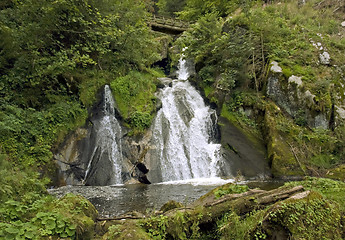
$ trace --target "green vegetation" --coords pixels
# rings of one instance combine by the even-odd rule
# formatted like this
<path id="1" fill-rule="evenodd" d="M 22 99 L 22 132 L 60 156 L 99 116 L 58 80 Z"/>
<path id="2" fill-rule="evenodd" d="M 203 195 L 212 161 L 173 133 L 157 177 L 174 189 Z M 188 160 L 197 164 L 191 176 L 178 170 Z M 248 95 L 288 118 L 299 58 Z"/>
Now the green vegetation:
<path id="1" fill-rule="evenodd" d="M 149 67 L 158 60 L 161 46 L 146 24 L 153 5 L 152 1 L 122 0 L 4 0 L 0 5 L 0 239 L 93 239 L 96 213 L 94 207 L 82 197 L 70 195 L 58 200 L 48 195 L 46 188 L 56 169 L 52 154 L 68 134 L 84 124 L 88 116 L 88 109 L 97 102 L 98 93 L 104 84 L 110 84 L 124 123 L 136 134 L 142 133 L 150 126 L 156 110 L 156 78 L 163 74 Z M 240 126 L 249 135 L 263 135 L 271 168 L 274 176 L 297 175 L 325 176 L 344 181 L 345 174 L 345 131 L 344 122 L 335 112 L 344 102 L 345 48 L 344 29 L 342 25 L 345 4 L 334 0 L 309 0 L 303 6 L 292 0 L 263 2 L 250 0 L 215 1 L 187 0 L 174 1 L 160 0 L 156 2 L 161 15 L 174 16 L 195 23 L 175 43 L 181 49 L 188 47 L 183 54 L 195 62 L 197 74 L 194 80 L 204 91 L 207 98 L 221 109 L 221 115 Z M 113 225 L 104 237 L 126 239 L 127 232 L 135 238 L 152 239 L 265 239 L 284 228 L 293 238 L 314 239 L 339 239 L 344 236 L 344 196 L 344 184 L 327 179 L 308 178 L 292 185 L 301 184 L 312 192 L 307 199 L 290 200 L 241 215 L 232 210 L 220 217 L 212 229 L 202 229 L 198 221 L 208 217 L 197 211 L 192 214 L 181 212 L 170 218 L 163 216 L 154 216 L 139 223 Z M 296 94 L 290 97 L 297 101 L 298 91 L 304 93 L 308 90 L 313 96 L 311 100 L 300 103 L 298 112 L 291 117 L 269 99 L 266 93 L 271 61 L 277 61 L 282 70 L 278 77 L 283 90 L 288 90 L 288 78 L 294 75 L 302 78 L 303 86 L 295 86 Z M 240 193 L 247 190 L 246 186 L 230 185 L 219 189 L 209 197 L 221 199 L 225 194 Z M 329 123 L 329 130 L 309 127 L 309 116 L 323 114 Z M 329 64 L 320 64 L 320 54 L 327 50 L 331 57 Z M 299 225 L 312 227 L 309 231 L 303 231 Z"/>
<path id="2" fill-rule="evenodd" d="M 235 189 L 229 191 L 230 194 L 249 190 L 243 186 L 238 187 L 234 184 L 229 184 L 215 189 L 199 199 L 198 206 L 168 210 L 165 214 L 154 213 L 146 219 L 118 221 L 109 227 L 109 231 L 102 239 L 112 236 L 122 240 L 129 235 L 143 239 L 202 239 L 206 240 L 213 239 L 272 239 L 276 238 L 285 239 L 342 239 L 344 232 L 343 224 L 344 218 L 344 206 L 343 193 L 345 189 L 345 183 L 328 179 L 312 178 L 307 178 L 302 181 L 289 183 L 277 189 L 267 192 L 256 189 L 238 198 L 238 194 L 223 196 L 215 200 L 214 195 L 222 189 Z M 301 184 L 305 188 L 298 192 L 287 197 L 286 192 Z M 213 200 L 208 199 L 213 194 Z"/>
<path id="3" fill-rule="evenodd" d="M 156 91 L 157 77 L 164 76 L 160 72 L 152 70 L 150 73 L 141 73 L 136 71 L 132 71 L 126 76 L 117 78 L 111 82 L 111 88 L 113 89 L 114 97 L 121 115 L 129 125 L 135 132 L 142 131 L 148 128 L 151 124 L 156 108 L 156 99 L 154 95 Z"/>
<path id="4" fill-rule="evenodd" d="M 323 198 L 318 193 L 314 192 L 304 199 L 289 199 L 275 204 L 263 210 L 252 211 L 243 217 L 238 216 L 236 213 L 232 212 L 227 213 L 218 221 L 217 226 L 218 239 L 270 239 L 274 236 L 283 238 L 283 239 L 291 237 L 295 239 L 341 239 L 342 234 L 340 214 L 338 207 L 329 201 Z"/>
<path id="5" fill-rule="evenodd" d="M 22 197 L 21 201 L 9 200 L 2 204 L 0 210 L 1 215 L 0 232 L 0 236 L 4 239 L 42 239 L 48 236 L 55 236 L 64 238 L 69 237 L 74 240 L 77 237 L 85 239 L 89 239 L 93 233 L 93 228 L 95 217 L 97 216 L 97 212 L 93 206 L 84 198 L 70 194 L 59 200 L 54 199 L 49 195 L 43 197 L 36 193 L 30 192 Z"/>
<path id="6" fill-rule="evenodd" d="M 246 185 L 233 184 L 231 183 L 232 184 L 227 184 L 216 189 L 214 193 L 216 198 L 220 198 L 225 195 L 228 194 L 236 194 L 245 192 L 249 190 L 249 187 Z"/>
<path id="7" fill-rule="evenodd" d="M 56 172 L 56 167 L 53 158 L 53 153 L 68 134 L 84 124 L 88 116 L 88 109 L 96 103 L 99 91 L 103 86 L 119 79 L 129 80 L 129 86 L 139 86 L 138 91 L 145 89 L 145 93 L 138 93 L 129 99 L 136 108 L 128 104 L 124 117 L 131 127 L 141 130 L 149 126 L 155 109 L 153 94 L 155 90 L 154 78 L 157 74 L 148 68 L 160 58 L 157 49 L 159 45 L 146 23 L 148 16 L 149 2 L 132 0 L 126 1 L 105 0 L 100 1 L 86 0 L 29 0 L 17 1 L 7 0 L 0 3 L 0 164 L 1 168 L 0 213 L 0 239 L 34 239 L 53 238 L 88 239 L 93 234 L 94 216 L 89 215 L 87 208 L 93 207 L 82 198 L 70 196 L 58 201 L 48 196 L 45 189 Z M 119 89 L 120 85 L 113 84 L 113 89 Z M 120 104 L 128 100 L 118 99 Z"/>

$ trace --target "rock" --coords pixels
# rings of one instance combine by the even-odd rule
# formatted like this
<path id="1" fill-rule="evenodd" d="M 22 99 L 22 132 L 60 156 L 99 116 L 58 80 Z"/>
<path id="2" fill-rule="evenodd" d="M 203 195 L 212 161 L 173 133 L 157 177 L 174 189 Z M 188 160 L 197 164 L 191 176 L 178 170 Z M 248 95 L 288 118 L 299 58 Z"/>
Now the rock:
<path id="1" fill-rule="evenodd" d="M 302 81 L 302 77 L 298 77 L 293 75 L 289 77 L 288 82 L 291 83 L 295 83 L 298 87 L 302 86 L 303 82 Z"/>
<path id="2" fill-rule="evenodd" d="M 345 27 L 345 22 L 344 20 L 341 24 L 342 27 Z"/>
<path id="3" fill-rule="evenodd" d="M 315 128 L 328 129 L 329 125 L 329 123 L 325 115 L 326 114 L 321 113 L 316 116 L 315 117 L 314 122 L 314 126 Z"/>
<path id="4" fill-rule="evenodd" d="M 340 118 L 345 119 L 345 109 L 341 107 L 337 106 L 335 106 L 336 110 L 337 113 Z"/>
<path id="5" fill-rule="evenodd" d="M 142 173 L 147 174 L 149 171 L 145 165 L 145 164 L 138 162 L 140 163 L 137 163 L 136 167 L 137 165 L 137 167 Z"/>
<path id="6" fill-rule="evenodd" d="M 278 73 L 282 73 L 282 69 L 278 64 L 278 62 L 274 61 L 272 61 L 271 64 L 272 65 L 270 69 L 272 72 Z"/>
<path id="7" fill-rule="evenodd" d="M 265 177 L 270 175 L 268 164 L 264 154 L 265 150 L 265 147 L 262 143 L 262 139 L 258 136 L 254 136 L 253 132 L 251 137 L 249 133 L 245 134 L 238 128 L 228 120 L 226 118 L 220 117 L 219 120 L 220 131 L 222 148 L 221 152 L 222 156 L 226 159 L 231 159 L 231 161 L 227 162 L 220 169 L 225 172 L 231 172 L 232 176 L 236 176 L 239 172 L 246 178 L 257 177 L 255 176 L 261 175 Z"/>
<path id="8" fill-rule="evenodd" d="M 169 85 L 172 81 L 172 79 L 171 78 L 163 77 L 162 78 L 158 78 L 158 79 L 162 85 L 163 83 L 164 87 L 165 85 Z"/>
<path id="9" fill-rule="evenodd" d="M 306 105 L 309 107 L 313 106 L 315 104 L 314 99 L 316 96 L 313 94 L 308 90 L 304 93 L 304 98 L 306 102 Z"/>
<path id="10" fill-rule="evenodd" d="M 319 55 L 320 60 L 321 64 L 325 65 L 329 65 L 330 63 L 330 56 L 328 52 L 323 52 L 323 53 Z"/>

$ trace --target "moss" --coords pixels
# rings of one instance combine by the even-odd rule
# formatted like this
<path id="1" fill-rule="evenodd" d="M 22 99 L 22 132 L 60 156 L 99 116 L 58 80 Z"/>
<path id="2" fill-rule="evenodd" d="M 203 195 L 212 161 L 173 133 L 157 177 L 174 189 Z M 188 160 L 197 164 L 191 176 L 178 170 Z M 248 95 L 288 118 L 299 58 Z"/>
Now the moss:
<path id="1" fill-rule="evenodd" d="M 259 233 L 252 234 L 257 227 L 264 218 L 266 213 L 263 209 L 258 211 L 254 211 L 248 214 L 243 217 L 239 216 L 234 212 L 230 212 L 225 214 L 217 223 L 217 232 L 220 240 L 233 239 L 251 239 L 251 235 L 255 235 L 259 238 Z"/>
<path id="2" fill-rule="evenodd" d="M 266 108 L 263 125 L 264 135 L 267 148 L 267 152 L 272 171 L 272 174 L 276 177 L 288 176 L 297 175 L 304 175 L 303 170 L 299 164 L 297 160 L 291 151 L 290 147 L 284 139 L 279 133 L 276 126 L 276 120 L 273 114 L 275 111 L 275 114 L 281 114 L 277 111 L 273 110 L 273 111 L 268 108 Z"/>
<path id="3" fill-rule="evenodd" d="M 94 206 L 86 199 L 79 195 L 70 194 L 66 194 L 63 198 L 58 201 L 56 205 L 52 211 L 56 211 L 60 213 L 64 216 L 71 220 L 71 222 L 77 226 L 76 231 L 78 238 L 83 239 L 92 239 L 94 233 L 94 229 L 95 223 L 98 213 Z"/>
<path id="4" fill-rule="evenodd" d="M 246 185 L 242 185 L 230 183 L 225 185 L 224 185 L 220 187 L 213 191 L 216 197 L 216 198 L 220 198 L 225 195 L 228 194 L 236 194 L 243 193 L 249 190 L 249 187 Z"/>
<path id="5" fill-rule="evenodd" d="M 175 200 L 170 200 L 161 207 L 160 211 L 165 212 L 169 211 L 170 210 L 177 208 L 179 208 L 183 207 L 183 204 L 179 202 L 173 201 Z"/>
<path id="6" fill-rule="evenodd" d="M 277 233 L 280 231 L 285 231 L 280 234 L 282 235 L 289 236 L 294 239 L 341 239 L 342 232 L 341 227 L 341 218 L 339 210 L 337 206 L 324 199 L 321 195 L 315 192 L 311 192 L 308 196 L 301 199 L 290 198 L 284 201 L 279 202 L 268 209 L 265 220 L 262 225 L 257 228 L 253 233 L 259 232 L 264 233 L 268 238 L 277 237 Z"/>
<path id="7" fill-rule="evenodd" d="M 136 240 L 148 240 L 152 239 L 139 224 L 135 221 L 134 221 L 126 220 L 128 221 L 116 222 L 116 223 L 109 226 L 108 231 L 102 238 L 104 240 L 118 239 L 119 240 L 135 239 Z"/>
<path id="8" fill-rule="evenodd" d="M 345 210 L 345 200 L 344 196 L 345 188 L 345 183 L 343 182 L 338 181 L 330 179 L 324 178 L 306 177 L 303 181 L 291 182 L 285 184 L 285 185 L 290 186 L 294 186 L 301 185 L 307 190 L 311 190 L 315 191 L 319 193 L 325 198 L 332 201 L 337 203 L 339 205 L 340 209 L 344 214 Z"/>

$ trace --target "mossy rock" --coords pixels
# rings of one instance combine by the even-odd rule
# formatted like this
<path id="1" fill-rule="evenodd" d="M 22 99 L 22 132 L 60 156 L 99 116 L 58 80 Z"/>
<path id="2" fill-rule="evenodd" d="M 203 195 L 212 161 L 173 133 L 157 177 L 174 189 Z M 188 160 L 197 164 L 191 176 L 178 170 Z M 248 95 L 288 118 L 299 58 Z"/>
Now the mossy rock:
<path id="1" fill-rule="evenodd" d="M 152 239 L 148 234 L 143 228 L 139 226 L 138 222 L 134 220 L 125 220 L 127 221 L 118 222 L 115 224 L 110 226 L 107 233 L 102 237 L 102 240 L 110 240 L 114 239 L 121 240 L 148 240 Z"/>
<path id="2" fill-rule="evenodd" d="M 71 194 L 67 194 L 59 200 L 57 204 L 56 211 L 58 211 L 63 215 L 69 219 L 72 223 L 76 225 L 76 232 L 78 239 L 91 239 L 94 235 L 94 229 L 95 223 L 98 213 L 94 206 L 85 198 L 83 196 Z"/>
<path id="3" fill-rule="evenodd" d="M 289 145 L 280 134 L 276 126 L 276 115 L 282 114 L 275 108 L 268 108 L 268 106 L 265 110 L 264 123 L 263 125 L 264 129 L 264 135 L 267 147 L 267 152 L 273 176 L 276 177 L 293 176 L 300 175 L 304 175 L 303 170 L 298 161 L 295 157 Z"/>
<path id="4" fill-rule="evenodd" d="M 166 212 L 170 210 L 177 208 L 179 208 L 183 207 L 183 204 L 179 202 L 172 200 L 171 200 L 167 202 L 161 207 L 160 211 L 165 212 Z"/>
<path id="5" fill-rule="evenodd" d="M 341 221 L 341 215 L 338 206 L 333 204 L 322 197 L 319 193 L 313 192 L 305 192 L 307 195 L 301 198 L 293 197 L 275 204 L 268 209 L 266 215 L 262 224 L 258 224 L 257 228 L 252 232 L 252 236 L 262 235 L 269 239 L 276 239 L 279 237 L 288 237 L 292 239 L 341 239 L 343 233 Z"/>

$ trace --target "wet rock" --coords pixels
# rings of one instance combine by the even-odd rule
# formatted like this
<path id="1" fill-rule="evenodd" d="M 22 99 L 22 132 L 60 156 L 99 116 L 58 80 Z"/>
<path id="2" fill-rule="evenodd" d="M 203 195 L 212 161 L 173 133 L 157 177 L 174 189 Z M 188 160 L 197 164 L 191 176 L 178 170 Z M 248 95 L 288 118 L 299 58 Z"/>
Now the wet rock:
<path id="1" fill-rule="evenodd" d="M 327 119 L 330 110 L 325 109 L 324 111 L 320 111 L 314 100 L 316 96 L 308 90 L 303 91 L 303 81 L 301 76 L 297 76 L 293 75 L 287 79 L 280 71 L 282 71 L 277 63 L 272 62 L 271 73 L 269 74 L 267 86 L 267 96 L 273 100 L 278 106 L 286 112 L 292 117 L 296 119 L 303 119 L 308 126 L 313 128 L 318 127 L 327 129 L 329 126 L 329 119 Z"/>
<path id="2" fill-rule="evenodd" d="M 314 127 L 317 128 L 328 129 L 329 125 L 329 123 L 325 115 L 326 114 L 319 113 L 321 114 L 316 115 L 314 119 Z"/>
<path id="3" fill-rule="evenodd" d="M 168 85 L 172 82 L 172 79 L 170 78 L 164 77 L 162 78 L 158 78 L 158 79 L 163 86 L 163 88 Z"/>

